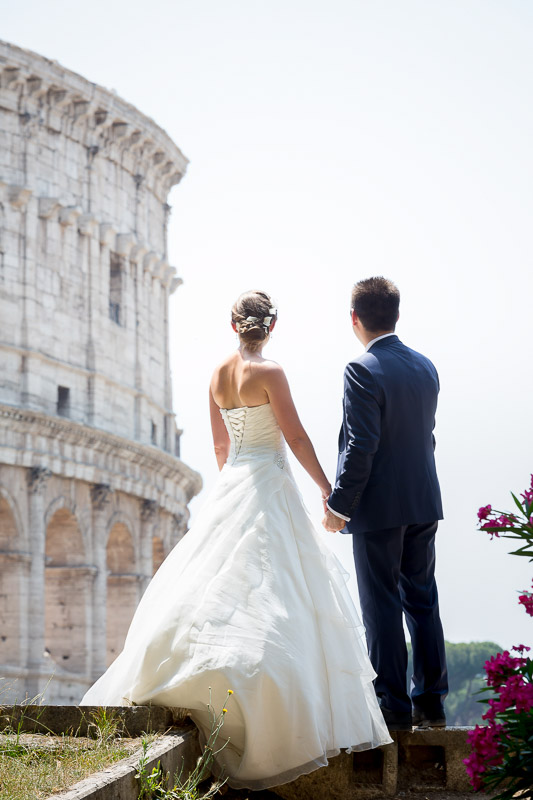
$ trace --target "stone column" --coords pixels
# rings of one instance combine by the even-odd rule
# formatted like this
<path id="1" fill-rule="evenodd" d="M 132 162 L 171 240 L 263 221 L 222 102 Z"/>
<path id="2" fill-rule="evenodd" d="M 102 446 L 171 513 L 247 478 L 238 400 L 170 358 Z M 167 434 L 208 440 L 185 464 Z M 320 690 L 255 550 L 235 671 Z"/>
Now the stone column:
<path id="1" fill-rule="evenodd" d="M 139 571 L 141 576 L 139 586 L 140 588 L 139 601 L 144 593 L 153 575 L 153 542 L 154 528 L 157 518 L 157 511 L 158 507 L 156 502 L 148 499 L 143 499 L 141 507 L 141 526 L 140 549 L 140 558 Z"/>
<path id="2" fill-rule="evenodd" d="M 81 238 L 82 260 L 82 267 L 85 274 L 85 290 L 84 294 L 87 299 L 87 304 L 84 311 L 87 322 L 86 367 L 89 372 L 87 383 L 87 394 L 83 408 L 76 409 L 75 419 L 79 421 L 86 421 L 89 425 L 94 425 L 95 411 L 95 392 L 94 377 L 96 369 L 96 345 L 95 338 L 98 334 L 99 329 L 95 326 L 93 316 L 93 309 L 91 301 L 93 296 L 93 282 L 97 277 L 99 262 L 99 254 L 95 245 L 94 237 L 98 227 L 98 223 L 95 217 L 89 214 L 79 216 L 78 223 L 78 232 Z"/>
<path id="3" fill-rule="evenodd" d="M 13 221 L 10 226 L 8 218 L 4 221 L 16 232 L 18 269 L 24 288 L 22 294 L 20 307 L 22 316 L 18 330 L 19 345 L 25 350 L 30 346 L 30 330 L 31 320 L 36 318 L 35 305 L 35 261 L 32 249 L 35 244 L 28 235 L 31 228 L 31 219 L 26 210 L 32 194 L 32 190 L 18 185 L 8 185 L 7 190 L 7 196 L 12 212 Z M 24 353 L 21 362 L 20 401 L 22 405 L 27 405 L 30 400 L 30 385 L 28 355 Z M 10 209 L 6 205 L 6 210 L 9 214 Z M 17 137 L 13 137 L 13 142 L 17 141 Z M 24 140 L 20 143 L 24 146 Z"/>
<path id="4" fill-rule="evenodd" d="M 166 410 L 164 422 L 164 440 L 163 447 L 167 452 L 174 453 L 175 449 L 175 433 L 176 429 L 175 416 L 172 410 L 172 395 L 170 366 L 169 343 L 169 318 L 168 314 L 169 308 L 170 286 L 177 272 L 176 268 L 166 265 L 161 280 L 163 299 L 164 333 L 164 367 L 165 373 L 164 402 L 163 404 Z"/>
<path id="5" fill-rule="evenodd" d="M 91 298 L 89 299 L 93 324 L 93 331 L 104 331 L 108 329 L 110 312 L 110 257 L 116 234 L 115 228 L 110 223 L 102 223 L 99 227 L 99 246 L 98 262 L 94 278 L 91 282 Z M 103 367 L 104 361 L 102 357 L 106 350 L 106 343 L 104 337 L 95 335 L 93 339 L 94 348 L 93 353 L 94 357 L 95 371 L 91 381 L 90 409 L 92 425 L 109 430 L 110 414 L 105 399 L 105 381 L 102 373 L 106 371 Z"/>
<path id="6" fill-rule="evenodd" d="M 52 474 L 50 470 L 39 466 L 29 468 L 27 474 L 29 521 L 29 538 L 31 550 L 31 561 L 29 587 L 28 618 L 28 666 L 29 672 L 27 688 L 30 695 L 35 697 L 41 689 L 39 672 L 43 664 L 45 623 L 45 545 L 46 533 L 44 513 L 44 497 L 46 481 Z"/>
<path id="7" fill-rule="evenodd" d="M 115 251 L 121 260 L 121 269 L 122 273 L 121 278 L 121 317 L 120 321 L 121 327 L 125 328 L 133 332 L 136 323 L 134 293 L 133 281 L 130 269 L 130 254 L 135 246 L 136 242 L 135 237 L 130 233 L 118 233 L 115 242 Z"/>
<path id="8" fill-rule="evenodd" d="M 32 557 L 31 552 L 25 552 L 18 555 L 19 567 L 19 578 L 21 582 L 21 586 L 19 614 L 20 636 L 19 640 L 20 644 L 20 656 L 19 661 L 20 665 L 25 666 L 28 664 L 29 654 L 29 596 L 31 582 Z"/>
<path id="9" fill-rule="evenodd" d="M 180 447 L 180 437 L 183 431 L 177 427 L 175 415 L 176 414 L 172 413 L 168 423 L 170 436 L 169 443 L 169 451 L 178 458 L 181 458 Z M 182 279 L 177 276 L 177 271 L 175 267 L 169 267 L 165 276 L 166 298 L 166 303 L 168 307 L 170 297 L 182 283 Z M 170 362 L 167 347 L 167 366 L 166 366 L 168 378 L 168 394 L 167 407 L 172 410 L 172 395 L 170 366 Z M 168 313 L 166 326 L 165 337 L 169 337 L 168 318 Z"/>
<path id="10" fill-rule="evenodd" d="M 136 392 L 134 404 L 134 427 L 133 438 L 138 441 L 141 437 L 141 404 L 140 400 L 143 389 L 143 368 L 142 357 L 144 324 L 143 313 L 143 281 L 144 277 L 143 268 L 143 261 L 148 249 L 142 245 L 135 245 L 130 252 L 130 258 L 133 280 L 135 318 L 134 325 L 135 347 L 135 386 Z"/>
<path id="11" fill-rule="evenodd" d="M 92 518 L 93 563 L 96 571 L 93 583 L 92 600 L 92 641 L 91 648 L 92 652 L 91 675 L 94 680 L 104 673 L 107 664 L 106 645 L 107 617 L 107 564 L 106 555 L 107 533 L 107 521 L 109 500 L 112 490 L 108 484 L 95 484 L 91 489 Z"/>
<path id="12" fill-rule="evenodd" d="M 150 251 L 143 258 L 142 262 L 143 270 L 139 277 L 140 281 L 139 306 L 139 351 L 138 360 L 141 379 L 138 384 L 139 393 L 137 397 L 138 431 L 138 440 L 146 444 L 151 443 L 150 421 L 152 413 L 146 393 L 152 398 L 152 394 L 149 388 L 151 351 L 154 338 L 153 323 L 151 312 L 152 286 L 152 276 L 154 268 L 158 261 L 157 253 Z"/>
<path id="13" fill-rule="evenodd" d="M 183 537 L 187 533 L 190 514 L 186 506 L 172 516 L 171 539 L 170 548 L 173 548 Z"/>

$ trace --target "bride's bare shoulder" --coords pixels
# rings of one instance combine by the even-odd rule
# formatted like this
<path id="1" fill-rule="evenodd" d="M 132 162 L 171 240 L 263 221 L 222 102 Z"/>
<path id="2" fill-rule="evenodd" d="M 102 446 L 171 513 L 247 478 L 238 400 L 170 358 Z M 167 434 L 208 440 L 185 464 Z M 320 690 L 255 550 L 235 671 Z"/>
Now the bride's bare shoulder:
<path id="1" fill-rule="evenodd" d="M 270 374 L 274 375 L 279 374 L 284 374 L 283 367 L 279 363 L 272 360 L 267 359 L 263 359 L 260 365 L 262 370 L 263 370 L 264 374 Z"/>
<path id="2" fill-rule="evenodd" d="M 234 371 L 235 369 L 235 358 L 233 354 L 231 354 L 217 364 L 213 370 L 210 381 L 210 388 L 212 393 L 216 393 L 221 385 L 226 383 Z"/>
<path id="3" fill-rule="evenodd" d="M 282 366 L 277 362 L 273 360 L 264 358 L 262 361 L 262 365 L 266 368 L 268 369 L 279 370 L 283 370 Z"/>
<path id="4" fill-rule="evenodd" d="M 265 360 L 262 364 L 262 369 L 261 373 L 263 385 L 268 392 L 272 391 L 276 391 L 281 388 L 288 386 L 287 378 L 283 367 L 277 362 L 270 360 Z"/>
<path id="5" fill-rule="evenodd" d="M 229 368 L 233 367 L 238 359 L 238 358 L 234 352 L 226 357 L 216 365 L 213 371 L 213 375 L 220 373 L 224 371 Z"/>

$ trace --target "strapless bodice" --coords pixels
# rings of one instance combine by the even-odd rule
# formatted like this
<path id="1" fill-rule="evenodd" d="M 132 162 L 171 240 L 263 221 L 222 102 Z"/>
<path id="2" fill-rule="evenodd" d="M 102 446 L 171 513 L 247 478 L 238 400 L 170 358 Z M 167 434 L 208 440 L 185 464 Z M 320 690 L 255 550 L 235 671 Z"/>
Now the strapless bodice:
<path id="1" fill-rule="evenodd" d="M 252 407 L 242 407 L 230 409 L 219 409 L 224 421 L 230 438 L 231 448 L 227 463 L 232 464 L 249 458 L 279 454 L 283 456 L 285 452 L 284 440 L 270 403 Z"/>

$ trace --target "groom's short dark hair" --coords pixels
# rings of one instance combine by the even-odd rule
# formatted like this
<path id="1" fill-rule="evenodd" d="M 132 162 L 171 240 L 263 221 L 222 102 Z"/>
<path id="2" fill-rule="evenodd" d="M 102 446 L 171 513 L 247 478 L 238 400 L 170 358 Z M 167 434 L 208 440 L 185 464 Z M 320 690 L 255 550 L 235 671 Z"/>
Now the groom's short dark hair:
<path id="1" fill-rule="evenodd" d="M 356 312 L 364 327 L 370 332 L 389 331 L 395 329 L 399 311 L 400 295 L 399 291 L 393 282 L 383 277 L 372 277 L 358 282 L 353 286 L 351 307 Z"/>

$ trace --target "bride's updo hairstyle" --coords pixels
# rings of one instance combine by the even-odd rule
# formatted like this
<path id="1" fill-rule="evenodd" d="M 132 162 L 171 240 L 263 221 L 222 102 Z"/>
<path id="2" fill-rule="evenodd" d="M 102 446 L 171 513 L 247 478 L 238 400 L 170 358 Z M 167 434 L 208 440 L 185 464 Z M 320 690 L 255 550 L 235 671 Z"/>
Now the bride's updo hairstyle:
<path id="1" fill-rule="evenodd" d="M 277 311 L 269 295 L 261 291 L 250 291 L 241 294 L 231 309 L 232 321 L 236 326 L 240 341 L 251 352 L 257 351 L 268 338 L 272 324 L 277 318 Z"/>

